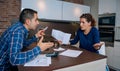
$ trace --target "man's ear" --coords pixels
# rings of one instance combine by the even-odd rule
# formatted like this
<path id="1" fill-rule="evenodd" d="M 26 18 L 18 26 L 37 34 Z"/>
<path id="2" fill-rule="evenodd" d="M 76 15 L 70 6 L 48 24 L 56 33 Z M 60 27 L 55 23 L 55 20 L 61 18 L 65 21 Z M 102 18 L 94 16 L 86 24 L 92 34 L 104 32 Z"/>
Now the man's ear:
<path id="1" fill-rule="evenodd" d="M 26 19 L 25 23 L 28 25 L 30 24 L 30 19 Z"/>

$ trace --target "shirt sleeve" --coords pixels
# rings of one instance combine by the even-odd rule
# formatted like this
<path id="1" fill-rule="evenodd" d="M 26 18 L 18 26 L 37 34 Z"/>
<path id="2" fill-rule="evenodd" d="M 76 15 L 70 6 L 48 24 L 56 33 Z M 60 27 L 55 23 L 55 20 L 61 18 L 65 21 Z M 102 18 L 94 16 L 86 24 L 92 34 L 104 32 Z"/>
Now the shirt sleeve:
<path id="1" fill-rule="evenodd" d="M 94 44 L 97 43 L 101 42 L 100 41 L 100 37 L 99 32 L 96 28 L 96 30 L 94 30 Z"/>
<path id="2" fill-rule="evenodd" d="M 9 59 L 11 64 L 14 65 L 18 65 L 23 64 L 31 60 L 41 53 L 41 49 L 37 46 L 35 47 L 31 50 L 25 52 L 21 52 L 22 48 L 23 48 L 23 44 L 24 34 L 21 32 L 16 32 L 12 33 L 12 35 L 10 37 L 9 42 L 10 42 L 8 46 L 10 48 L 9 51 Z"/>
<path id="3" fill-rule="evenodd" d="M 72 45 L 76 44 L 79 40 L 79 37 L 78 32 L 77 30 L 77 34 L 72 41 L 71 39 L 70 41 L 71 46 Z"/>
<path id="4" fill-rule="evenodd" d="M 37 40 L 36 36 L 34 35 L 31 39 L 27 39 L 27 41 L 25 38 L 23 43 L 24 47 L 27 47 L 34 42 L 38 41 Z"/>

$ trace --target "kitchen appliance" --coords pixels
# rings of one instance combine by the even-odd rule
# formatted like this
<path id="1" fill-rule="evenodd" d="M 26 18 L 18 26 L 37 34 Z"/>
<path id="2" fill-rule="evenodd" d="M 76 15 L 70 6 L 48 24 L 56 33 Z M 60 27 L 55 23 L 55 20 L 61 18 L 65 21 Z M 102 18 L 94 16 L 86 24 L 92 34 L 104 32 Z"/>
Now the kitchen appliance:
<path id="1" fill-rule="evenodd" d="M 99 25 L 104 26 L 102 25 L 109 26 L 115 26 L 115 13 L 111 13 L 113 14 L 105 14 L 99 15 Z"/>
<path id="2" fill-rule="evenodd" d="M 115 29 L 115 13 L 110 13 L 112 14 L 105 14 L 99 15 L 99 28 L 100 36 L 100 40 L 105 42 L 108 43 L 110 43 L 108 44 L 113 46 L 114 45 L 114 41 Z"/>

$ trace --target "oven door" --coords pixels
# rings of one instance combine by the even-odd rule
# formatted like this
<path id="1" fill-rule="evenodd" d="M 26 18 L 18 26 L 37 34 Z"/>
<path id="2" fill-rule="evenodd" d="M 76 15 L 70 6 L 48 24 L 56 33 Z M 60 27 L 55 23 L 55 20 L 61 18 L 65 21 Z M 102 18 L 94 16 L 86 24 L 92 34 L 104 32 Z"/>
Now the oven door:
<path id="1" fill-rule="evenodd" d="M 109 17 L 100 17 L 99 20 L 99 25 L 104 25 L 115 26 L 115 16 L 111 16 Z"/>
<path id="2" fill-rule="evenodd" d="M 100 40 L 105 42 L 109 45 L 114 46 L 114 35 L 115 31 L 114 33 L 114 27 L 110 26 L 100 26 L 99 28 L 100 36 Z"/>

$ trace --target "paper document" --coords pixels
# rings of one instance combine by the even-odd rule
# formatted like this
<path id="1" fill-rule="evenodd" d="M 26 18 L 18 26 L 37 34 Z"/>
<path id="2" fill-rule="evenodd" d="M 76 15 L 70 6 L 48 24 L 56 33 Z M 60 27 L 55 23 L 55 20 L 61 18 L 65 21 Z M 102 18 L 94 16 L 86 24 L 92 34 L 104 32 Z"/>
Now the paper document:
<path id="1" fill-rule="evenodd" d="M 58 49 L 54 49 L 54 51 L 61 51 L 66 50 L 64 48 L 60 47 Z"/>
<path id="2" fill-rule="evenodd" d="M 36 58 L 31 61 L 27 62 L 24 66 L 49 66 L 51 63 L 51 57 L 47 57 L 44 55 L 38 55 Z"/>
<path id="3" fill-rule="evenodd" d="M 56 39 L 62 41 L 62 44 L 68 44 L 71 36 L 71 34 L 62 32 L 63 31 L 52 29 L 52 36 Z"/>
<path id="4" fill-rule="evenodd" d="M 75 50 L 71 50 L 69 49 L 61 53 L 60 54 L 60 55 L 72 57 L 78 57 L 82 52 L 83 51 Z"/>

